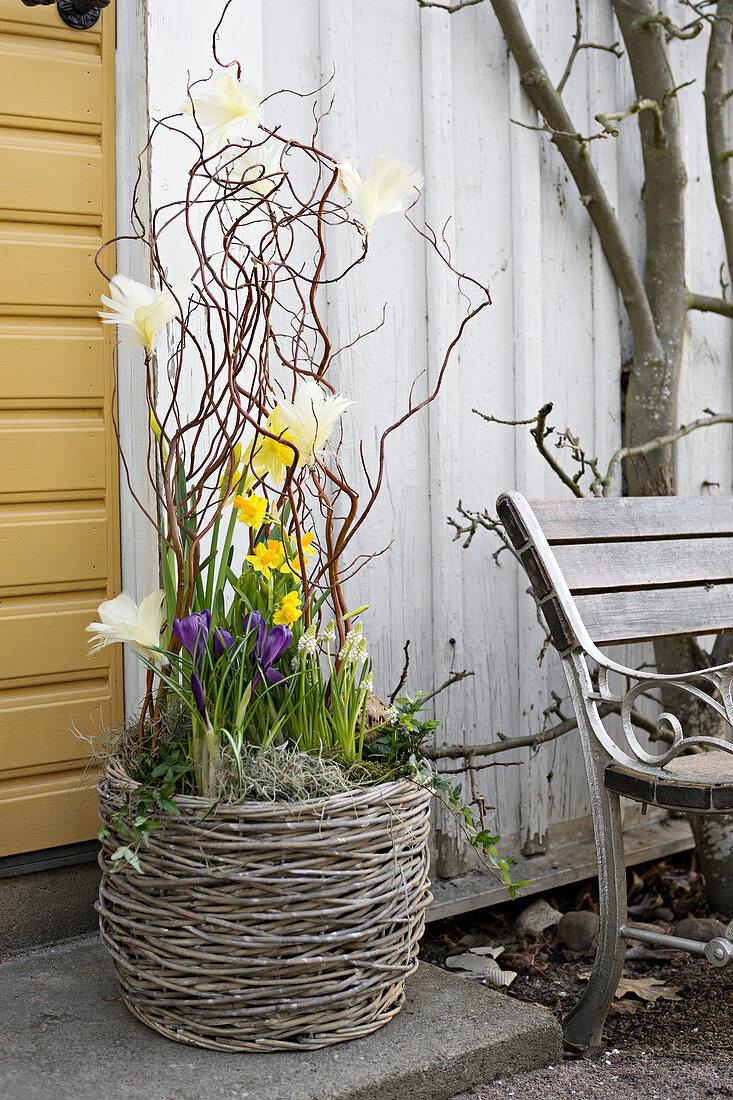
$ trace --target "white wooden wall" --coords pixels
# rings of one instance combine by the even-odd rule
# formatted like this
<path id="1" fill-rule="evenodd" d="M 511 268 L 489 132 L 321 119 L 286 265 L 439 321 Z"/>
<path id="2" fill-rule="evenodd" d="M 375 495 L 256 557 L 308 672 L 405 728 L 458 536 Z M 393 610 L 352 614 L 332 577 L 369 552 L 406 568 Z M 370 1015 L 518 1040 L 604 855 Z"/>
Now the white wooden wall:
<path id="1" fill-rule="evenodd" d="M 619 371 L 630 350 L 627 326 L 601 249 L 555 148 L 542 136 L 509 122 L 537 123 L 487 1 L 452 16 L 403 0 L 235 0 L 222 30 L 222 55 L 241 59 L 246 79 L 268 93 L 279 88 L 311 89 L 336 70 L 327 94 L 337 96 L 322 139 L 334 154 L 367 162 L 385 151 L 425 169 L 425 216 L 437 227 L 450 215 L 457 265 L 490 280 L 494 303 L 464 341 L 438 404 L 396 440 L 380 510 L 363 548 L 377 550 L 393 538 L 391 553 L 374 562 L 351 602 L 375 602 L 366 622 L 379 685 L 386 694 L 399 676 L 404 639 L 412 639 L 411 692 L 442 682 L 450 668 L 471 668 L 476 675 L 437 701 L 446 741 L 472 743 L 539 730 L 551 687 L 566 695 L 553 654 L 538 668 L 540 636 L 531 602 L 507 554 L 496 569 L 491 538 L 479 534 L 467 551 L 454 541 L 446 520 L 461 499 L 468 508 L 491 507 L 500 490 L 516 487 L 532 496 L 558 496 L 562 493 L 525 431 L 483 423 L 472 407 L 506 418 L 531 416 L 548 399 L 556 405 L 551 421 L 580 435 L 588 452 L 607 457 L 620 441 Z M 328 321 L 338 341 L 373 325 L 388 301 L 387 325 L 342 362 L 341 391 L 359 402 L 352 414 L 367 441 L 403 407 L 412 378 L 425 369 L 432 378 L 460 311 L 456 291 L 410 229 L 395 216 L 374 228 L 369 259 L 348 289 L 335 290 L 328 302 Z M 482 782 L 502 834 L 529 853 L 573 834 L 588 811 L 583 768 L 573 736 L 530 755 L 521 752 L 522 766 L 487 770 Z M 210 68 L 209 41 L 220 4 L 185 0 L 151 2 L 146 23 L 120 4 L 117 17 L 130 40 L 147 36 L 148 110 L 153 120 L 178 109 L 184 97 L 187 69 L 196 78 Z M 689 286 L 697 292 L 716 294 L 723 253 L 705 154 L 702 90 L 705 36 L 671 46 L 677 82 L 698 79 L 681 93 L 688 170 Z M 682 384 L 680 419 L 733 408 L 730 325 L 720 318 L 693 315 Z M 578 129 L 589 130 L 594 113 L 626 106 L 635 98 L 625 64 L 602 52 L 586 52 L 578 60 L 565 95 Z M 636 121 L 625 121 L 618 141 L 593 142 L 593 157 L 637 250 L 643 255 L 640 212 L 641 176 Z M 705 480 L 731 493 L 731 432 L 721 426 L 679 444 L 679 492 L 700 493 Z M 551 74 L 563 72 L 575 25 L 571 0 L 523 0 L 522 9 Z M 152 157 L 152 203 L 169 200 L 181 169 L 181 146 L 164 138 Z M 586 38 L 609 43 L 619 38 L 607 0 L 587 0 Z M 144 110 L 144 69 L 121 57 L 119 93 Z M 462 844 L 449 823 L 438 822 L 443 873 L 452 874 L 463 865 Z M 308 128 L 307 107 L 293 97 L 280 99 L 284 125 Z M 122 147 L 120 173 L 130 174 L 130 157 Z M 135 581 L 132 557 L 125 570 Z"/>

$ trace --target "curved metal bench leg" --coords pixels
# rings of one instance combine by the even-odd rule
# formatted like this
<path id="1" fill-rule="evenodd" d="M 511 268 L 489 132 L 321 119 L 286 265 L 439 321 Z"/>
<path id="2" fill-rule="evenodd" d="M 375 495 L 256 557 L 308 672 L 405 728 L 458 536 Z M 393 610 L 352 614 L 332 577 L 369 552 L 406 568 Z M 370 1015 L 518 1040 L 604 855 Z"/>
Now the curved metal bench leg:
<path id="1" fill-rule="evenodd" d="M 619 797 L 606 791 L 602 783 L 602 764 L 591 748 L 596 767 L 589 764 L 588 769 L 598 865 L 600 930 L 597 951 L 588 985 L 579 1002 L 562 1021 L 567 1051 L 579 1052 L 600 1044 L 604 1022 L 614 996 L 624 963 L 626 945 L 618 930 L 626 921 L 626 882 Z"/>

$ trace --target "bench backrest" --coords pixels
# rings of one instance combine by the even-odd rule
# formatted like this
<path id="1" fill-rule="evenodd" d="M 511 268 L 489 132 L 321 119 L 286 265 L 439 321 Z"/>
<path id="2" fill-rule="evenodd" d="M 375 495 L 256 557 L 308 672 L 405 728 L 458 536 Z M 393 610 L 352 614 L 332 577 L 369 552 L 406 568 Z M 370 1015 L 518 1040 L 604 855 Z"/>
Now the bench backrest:
<path id="1" fill-rule="evenodd" d="M 505 494 L 497 501 L 498 514 L 521 557 L 538 597 L 548 582 L 542 575 L 547 549 L 540 539 L 527 540 L 527 511 L 534 516 L 561 572 L 590 638 L 597 645 L 611 645 L 669 636 L 717 633 L 733 629 L 733 497 L 664 497 L 526 501 L 518 494 Z M 560 606 L 565 601 L 558 589 Z"/>

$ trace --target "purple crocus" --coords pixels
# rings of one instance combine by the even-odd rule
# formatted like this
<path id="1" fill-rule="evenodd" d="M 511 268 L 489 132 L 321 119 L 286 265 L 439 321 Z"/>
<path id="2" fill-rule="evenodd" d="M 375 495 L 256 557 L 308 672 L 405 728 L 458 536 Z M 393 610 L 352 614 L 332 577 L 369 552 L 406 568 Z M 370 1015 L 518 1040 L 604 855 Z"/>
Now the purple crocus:
<path id="1" fill-rule="evenodd" d="M 206 720 L 206 702 L 205 695 L 201 681 L 198 675 L 194 672 L 191 676 L 191 685 L 192 691 L 196 705 L 202 717 Z"/>
<path id="2" fill-rule="evenodd" d="M 243 631 L 246 638 L 256 632 L 255 643 L 251 652 L 251 660 L 259 668 L 252 682 L 253 690 L 258 684 L 264 675 L 270 683 L 278 683 L 285 679 L 284 675 L 272 667 L 282 654 L 292 643 L 292 631 L 286 626 L 275 626 L 268 632 L 262 615 L 257 611 L 253 611 L 243 616 Z"/>
<path id="3" fill-rule="evenodd" d="M 194 612 L 183 618 L 178 618 L 173 621 L 172 628 L 174 634 L 180 643 L 193 658 L 197 669 L 201 672 L 202 657 L 207 645 L 211 626 L 211 611 L 206 609 L 201 612 Z"/>
<path id="4" fill-rule="evenodd" d="M 265 633 L 263 623 L 263 632 L 259 633 L 253 650 L 252 655 L 258 667 L 258 671 L 252 683 L 253 689 L 261 680 L 263 675 L 272 684 L 279 683 L 287 679 L 282 673 L 272 667 L 274 664 L 291 645 L 293 636 L 291 629 L 285 625 L 274 626 L 269 632 Z"/>
<path id="5" fill-rule="evenodd" d="M 234 643 L 234 637 L 230 632 L 224 629 L 216 628 L 213 632 L 213 651 L 215 661 L 219 661 L 222 657 Z"/>
<path id="6" fill-rule="evenodd" d="M 261 646 L 264 640 L 266 629 L 263 617 L 258 611 L 253 611 L 243 616 L 243 633 L 246 639 L 255 630 L 257 634 L 256 646 Z"/>

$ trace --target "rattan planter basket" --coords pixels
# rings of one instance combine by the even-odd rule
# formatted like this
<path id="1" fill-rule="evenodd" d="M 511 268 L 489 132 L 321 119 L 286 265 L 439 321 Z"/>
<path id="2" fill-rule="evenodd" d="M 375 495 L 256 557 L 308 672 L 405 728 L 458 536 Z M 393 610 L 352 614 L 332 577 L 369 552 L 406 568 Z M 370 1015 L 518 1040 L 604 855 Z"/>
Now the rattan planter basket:
<path id="1" fill-rule="evenodd" d="M 113 815 L 135 797 L 136 783 L 114 762 L 98 785 L 101 821 L 111 833 L 99 856 L 103 874 L 98 907 L 102 940 L 113 961 L 124 1001 L 137 1018 L 171 1039 L 223 1051 L 314 1048 L 362 1036 L 379 1028 L 397 1013 L 403 1004 L 405 979 L 414 969 L 430 896 L 428 873 L 429 792 L 404 779 L 323 799 L 291 804 L 251 802 L 211 807 L 202 798 L 178 797 L 181 815 L 162 815 L 163 828 L 152 832 L 149 850 L 140 849 L 141 875 L 130 867 L 110 875 L 110 855 L 124 841 L 115 835 Z"/>

